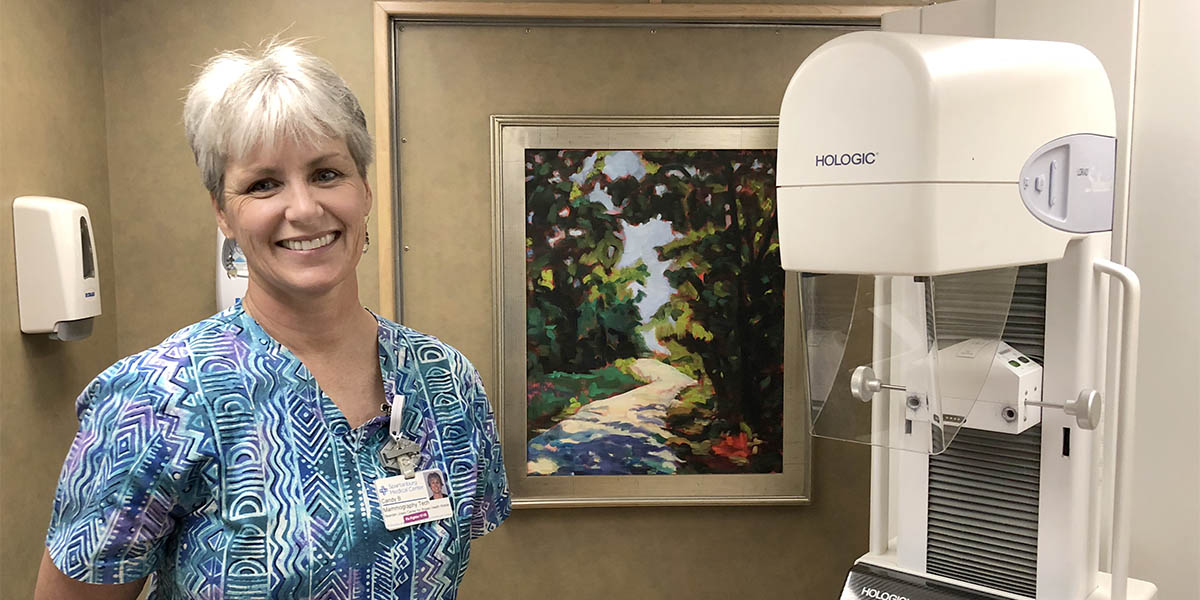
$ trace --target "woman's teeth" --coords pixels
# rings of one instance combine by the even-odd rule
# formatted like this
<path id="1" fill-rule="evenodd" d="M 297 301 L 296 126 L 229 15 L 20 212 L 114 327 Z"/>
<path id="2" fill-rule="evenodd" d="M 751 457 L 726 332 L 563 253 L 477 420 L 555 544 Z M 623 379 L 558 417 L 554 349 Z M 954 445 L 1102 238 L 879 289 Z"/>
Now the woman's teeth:
<path id="1" fill-rule="evenodd" d="M 281 245 L 290 250 L 311 250 L 323 247 L 333 242 L 336 237 L 336 233 L 332 232 L 321 237 L 311 240 L 285 240 L 281 242 Z"/>

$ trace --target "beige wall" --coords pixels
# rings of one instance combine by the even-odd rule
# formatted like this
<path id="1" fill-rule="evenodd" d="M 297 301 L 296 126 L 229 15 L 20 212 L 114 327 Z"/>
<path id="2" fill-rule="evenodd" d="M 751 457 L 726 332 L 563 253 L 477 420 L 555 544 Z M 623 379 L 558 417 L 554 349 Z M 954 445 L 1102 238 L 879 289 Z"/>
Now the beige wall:
<path id="1" fill-rule="evenodd" d="M 5 0 L 0 4 L 0 212 L 0 434 L 0 597 L 23 598 L 29 595 L 40 559 L 56 481 L 65 453 L 76 429 L 74 398 L 92 377 L 116 359 L 117 316 L 105 141 L 105 115 L 98 5 L 84 0 L 51 0 L 36 2 Z M 12 199 L 24 195 L 51 195 L 87 204 L 93 225 L 101 283 L 102 316 L 96 319 L 92 337 L 80 342 L 56 342 L 43 335 L 20 334 L 12 230 Z"/>

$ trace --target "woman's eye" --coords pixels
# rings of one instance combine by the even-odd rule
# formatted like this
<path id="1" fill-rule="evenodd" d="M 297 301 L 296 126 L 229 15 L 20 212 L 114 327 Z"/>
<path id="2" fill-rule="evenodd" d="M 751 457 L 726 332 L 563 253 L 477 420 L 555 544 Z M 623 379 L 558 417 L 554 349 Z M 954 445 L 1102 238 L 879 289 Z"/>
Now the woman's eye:
<path id="1" fill-rule="evenodd" d="M 314 180 L 318 182 L 332 182 L 341 176 L 341 173 L 332 169 L 319 169 L 314 175 Z"/>
<path id="2" fill-rule="evenodd" d="M 276 182 L 266 179 L 254 182 L 247 187 L 247 193 L 262 193 L 271 191 L 277 186 Z"/>

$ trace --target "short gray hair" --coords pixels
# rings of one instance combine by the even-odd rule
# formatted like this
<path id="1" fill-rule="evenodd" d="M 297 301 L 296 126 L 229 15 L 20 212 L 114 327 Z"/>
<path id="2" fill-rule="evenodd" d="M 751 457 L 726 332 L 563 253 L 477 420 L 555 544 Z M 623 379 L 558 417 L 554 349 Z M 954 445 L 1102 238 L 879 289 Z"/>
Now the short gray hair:
<path id="1" fill-rule="evenodd" d="M 245 156 L 259 144 L 270 146 L 280 137 L 307 143 L 333 138 L 344 138 L 360 175 L 364 176 L 373 159 L 373 146 L 361 106 L 344 81 L 327 62 L 301 49 L 297 41 L 272 41 L 265 43 L 260 52 L 244 50 L 222 52 L 208 61 L 188 91 L 184 108 L 185 131 L 205 186 L 221 206 L 223 202 L 222 188 L 227 161 Z"/>

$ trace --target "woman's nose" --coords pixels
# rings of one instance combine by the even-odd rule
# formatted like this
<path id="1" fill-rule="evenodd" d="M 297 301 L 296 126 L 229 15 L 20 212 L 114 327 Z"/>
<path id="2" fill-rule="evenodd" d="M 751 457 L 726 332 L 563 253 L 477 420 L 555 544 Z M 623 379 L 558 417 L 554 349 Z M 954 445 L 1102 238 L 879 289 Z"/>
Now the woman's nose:
<path id="1" fill-rule="evenodd" d="M 323 208 L 310 186 L 303 184 L 289 186 L 289 192 L 287 196 L 287 205 L 284 216 L 290 221 L 303 221 L 318 217 L 323 213 Z"/>

